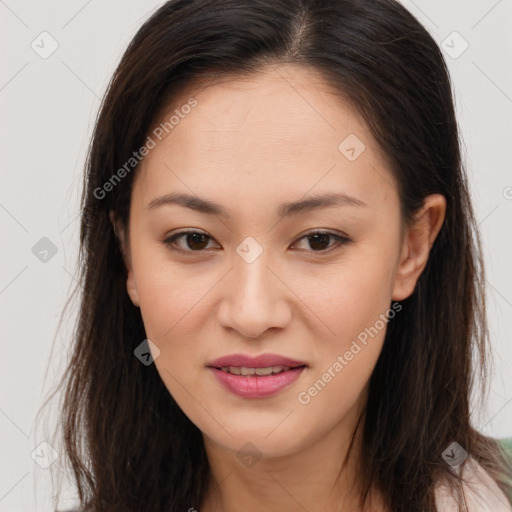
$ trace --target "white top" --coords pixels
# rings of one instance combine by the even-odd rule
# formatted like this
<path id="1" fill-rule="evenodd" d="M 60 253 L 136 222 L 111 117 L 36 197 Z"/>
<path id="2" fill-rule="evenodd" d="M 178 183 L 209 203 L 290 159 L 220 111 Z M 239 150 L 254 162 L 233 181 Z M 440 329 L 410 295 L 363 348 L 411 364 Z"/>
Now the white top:
<path id="1" fill-rule="evenodd" d="M 512 507 L 503 492 L 497 484 L 476 460 L 470 455 L 464 466 L 464 478 L 468 481 L 469 485 L 465 483 L 463 485 L 464 492 L 468 506 L 468 512 L 512 512 Z M 436 505 L 438 512 L 455 512 L 459 510 L 456 499 L 453 497 L 447 484 L 444 483 L 437 486 L 435 494 Z"/>

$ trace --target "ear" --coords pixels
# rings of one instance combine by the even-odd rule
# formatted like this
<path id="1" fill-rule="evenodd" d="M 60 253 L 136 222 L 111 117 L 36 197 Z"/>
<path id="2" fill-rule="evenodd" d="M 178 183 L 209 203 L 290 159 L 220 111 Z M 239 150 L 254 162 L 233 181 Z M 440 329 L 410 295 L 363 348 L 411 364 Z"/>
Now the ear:
<path id="1" fill-rule="evenodd" d="M 120 246 L 123 255 L 123 259 L 127 270 L 127 282 L 126 280 L 127 291 L 134 305 L 140 307 L 139 299 L 131 260 L 131 254 L 129 244 L 127 242 L 127 238 L 124 227 L 120 223 L 116 221 L 115 214 L 112 209 L 109 213 L 110 219 L 113 226 L 116 238 Z"/>
<path id="2" fill-rule="evenodd" d="M 395 277 L 392 299 L 398 301 L 403 300 L 412 294 L 418 279 L 427 264 L 430 251 L 444 221 L 446 212 L 446 198 L 440 194 L 433 194 L 426 197 L 422 207 L 416 215 L 414 224 L 406 228 L 403 241 L 400 259 Z"/>

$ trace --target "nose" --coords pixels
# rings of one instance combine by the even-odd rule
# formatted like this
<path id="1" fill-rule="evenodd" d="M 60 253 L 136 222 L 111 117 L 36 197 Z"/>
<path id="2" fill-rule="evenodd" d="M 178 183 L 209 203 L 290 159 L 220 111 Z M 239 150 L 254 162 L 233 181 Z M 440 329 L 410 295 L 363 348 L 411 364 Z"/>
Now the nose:
<path id="1" fill-rule="evenodd" d="M 268 259 L 264 257 L 265 252 L 261 256 L 250 264 L 241 258 L 235 260 L 234 267 L 225 279 L 221 289 L 222 299 L 218 312 L 218 319 L 222 327 L 236 331 L 245 338 L 259 338 L 268 330 L 275 328 L 282 329 L 290 322 L 292 316 L 290 299 L 293 294 L 286 285 L 284 280 L 276 271 L 269 267 Z"/>

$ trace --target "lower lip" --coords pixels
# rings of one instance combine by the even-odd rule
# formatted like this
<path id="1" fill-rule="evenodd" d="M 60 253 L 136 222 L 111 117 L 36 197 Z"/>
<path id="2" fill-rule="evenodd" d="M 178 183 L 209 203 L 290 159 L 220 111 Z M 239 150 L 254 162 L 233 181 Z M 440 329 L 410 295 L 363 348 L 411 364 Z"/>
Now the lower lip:
<path id="1" fill-rule="evenodd" d="M 221 370 L 217 368 L 209 367 L 221 384 L 229 391 L 236 395 L 246 398 L 261 398 L 271 396 L 276 394 L 288 386 L 297 379 L 307 367 L 303 366 L 284 371 L 278 374 L 263 376 L 254 375 L 244 376 L 235 375 Z"/>

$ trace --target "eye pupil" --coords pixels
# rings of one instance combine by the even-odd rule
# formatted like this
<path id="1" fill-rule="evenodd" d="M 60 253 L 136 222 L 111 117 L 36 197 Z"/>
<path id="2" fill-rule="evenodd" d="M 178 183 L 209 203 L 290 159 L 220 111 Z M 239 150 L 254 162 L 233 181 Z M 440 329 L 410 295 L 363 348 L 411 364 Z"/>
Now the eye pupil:
<path id="1" fill-rule="evenodd" d="M 326 248 L 327 247 L 320 247 L 316 246 L 316 245 L 320 239 L 320 246 L 322 246 L 323 245 L 322 240 L 323 242 L 327 241 L 327 245 L 328 247 L 328 242 L 331 235 L 327 234 L 319 233 L 317 233 L 312 235 L 308 236 L 309 242 L 312 249 L 322 250 Z"/>
<path id="2" fill-rule="evenodd" d="M 206 239 L 209 238 L 205 235 L 200 233 L 189 233 L 186 237 L 188 247 L 192 249 L 200 250 L 204 248 L 207 244 L 208 243 Z M 201 239 L 204 243 L 205 241 L 204 247 L 201 243 Z M 196 243 L 199 243 L 199 247 L 195 246 Z"/>

